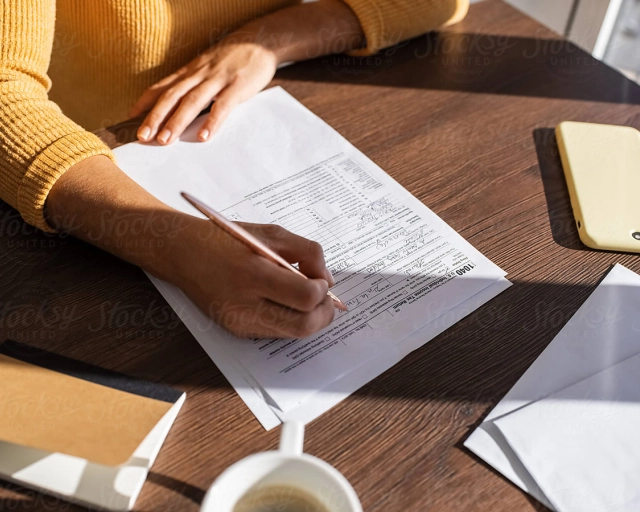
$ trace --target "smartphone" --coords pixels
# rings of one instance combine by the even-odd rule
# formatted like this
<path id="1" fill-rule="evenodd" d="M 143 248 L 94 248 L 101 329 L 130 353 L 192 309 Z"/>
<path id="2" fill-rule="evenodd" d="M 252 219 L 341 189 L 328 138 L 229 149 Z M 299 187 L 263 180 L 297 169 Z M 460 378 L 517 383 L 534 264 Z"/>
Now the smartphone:
<path id="1" fill-rule="evenodd" d="M 575 220 L 581 241 L 587 246 L 595 249 L 625 252 L 640 252 L 640 131 L 632 127 L 573 122 L 564 122 L 556 127 L 556 136 Z"/>

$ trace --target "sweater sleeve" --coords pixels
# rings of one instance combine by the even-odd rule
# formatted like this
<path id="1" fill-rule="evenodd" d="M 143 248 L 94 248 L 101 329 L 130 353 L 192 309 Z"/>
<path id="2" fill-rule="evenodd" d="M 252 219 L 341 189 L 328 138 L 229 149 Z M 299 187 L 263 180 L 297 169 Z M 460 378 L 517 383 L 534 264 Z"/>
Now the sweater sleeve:
<path id="1" fill-rule="evenodd" d="M 58 178 L 69 168 L 83 159 L 96 155 L 104 155 L 114 158 L 109 148 L 95 135 L 86 131 L 63 115 L 59 107 L 47 98 L 51 84 L 47 74 L 52 49 L 55 19 L 55 0 L 4 0 L 0 5 L 0 198 L 18 210 L 26 222 L 46 231 L 53 231 L 44 218 L 43 212 L 48 193 Z"/>
<path id="2" fill-rule="evenodd" d="M 441 27 L 458 22 L 464 18 L 469 8 L 469 0 L 342 0 L 352 9 L 359 20 L 366 38 L 366 47 L 353 52 L 352 55 L 361 56 L 371 55 L 382 49 Z"/>

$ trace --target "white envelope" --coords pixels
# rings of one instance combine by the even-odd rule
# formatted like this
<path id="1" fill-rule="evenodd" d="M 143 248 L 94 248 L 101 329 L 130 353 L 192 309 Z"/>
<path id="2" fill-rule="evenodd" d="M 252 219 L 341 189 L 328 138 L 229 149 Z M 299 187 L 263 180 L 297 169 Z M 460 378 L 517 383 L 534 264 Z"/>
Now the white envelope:
<path id="1" fill-rule="evenodd" d="M 640 508 L 640 396 L 640 354 L 559 392 L 496 420 L 495 424 L 541 490 L 558 512 L 638 512 Z"/>
<path id="2" fill-rule="evenodd" d="M 507 432 L 511 441 L 522 450 L 521 440 L 515 441 L 513 423 L 518 421 L 515 412 L 522 418 L 529 415 L 523 411 L 547 396 L 551 398 L 532 410 L 555 402 L 557 412 L 557 404 L 550 396 L 566 390 L 568 394 L 576 391 L 568 388 L 612 367 L 640 353 L 640 276 L 620 265 L 615 265 L 592 294 L 528 370 L 466 441 L 465 445 L 510 480 L 550 508 L 562 512 L 574 509 L 560 507 L 560 502 L 566 507 L 566 499 L 558 499 L 560 491 L 553 497 L 547 495 L 541 487 L 546 485 L 547 479 L 541 476 L 539 462 L 535 462 L 535 475 L 531 459 L 527 458 L 528 467 L 524 464 L 505 436 Z M 556 471 L 568 454 L 558 449 L 549 453 L 557 453 L 558 457 L 548 458 L 543 465 L 547 470 Z M 575 400 L 572 405 L 581 409 L 587 415 L 592 402 L 585 400 Z M 597 451 L 589 459 L 593 465 L 599 464 Z M 592 482 L 579 482 L 576 478 L 575 484 L 588 487 Z M 553 443 L 555 439 L 547 432 L 546 442 Z M 542 429 L 548 423 L 543 418 L 540 422 Z M 506 420 L 507 416 L 513 414 L 513 419 Z M 640 488 L 640 482 L 636 481 L 636 488 Z"/>

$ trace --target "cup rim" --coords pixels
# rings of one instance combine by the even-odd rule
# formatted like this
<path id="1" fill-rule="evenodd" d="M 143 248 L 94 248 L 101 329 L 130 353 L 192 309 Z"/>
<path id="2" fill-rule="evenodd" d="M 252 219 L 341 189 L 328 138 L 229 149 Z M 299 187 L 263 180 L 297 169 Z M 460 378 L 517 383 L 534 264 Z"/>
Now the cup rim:
<path id="1" fill-rule="evenodd" d="M 353 512 L 362 512 L 362 506 L 356 493 L 349 481 L 337 469 L 327 462 L 310 454 L 304 453 L 298 455 L 283 453 L 278 450 L 272 450 L 253 454 L 241 459 L 225 469 L 214 481 L 207 491 L 201 505 L 200 512 L 216 512 L 213 508 L 213 501 L 215 492 L 229 475 L 239 467 L 259 459 L 275 459 L 283 461 L 290 460 L 302 461 L 311 464 L 328 473 L 340 486 L 344 492 L 350 506 Z"/>

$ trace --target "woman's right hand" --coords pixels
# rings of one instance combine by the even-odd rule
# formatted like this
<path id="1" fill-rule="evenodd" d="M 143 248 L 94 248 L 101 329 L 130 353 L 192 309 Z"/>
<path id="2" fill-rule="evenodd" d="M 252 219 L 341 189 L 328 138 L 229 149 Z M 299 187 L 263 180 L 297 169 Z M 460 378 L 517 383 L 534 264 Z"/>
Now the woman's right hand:
<path id="1" fill-rule="evenodd" d="M 96 156 L 80 161 L 57 180 L 48 197 L 45 210 L 48 222 L 53 226 L 114 254 L 181 288 L 201 310 L 234 334 L 244 337 L 296 337 L 307 336 L 329 324 L 334 316 L 333 303 L 326 293 L 333 280 L 326 267 L 321 248 L 318 244 L 273 225 L 243 224 L 245 228 L 290 262 L 299 264 L 300 270 L 311 279 L 305 279 L 261 257 L 209 221 L 176 211 L 154 197 L 127 176 L 108 157 Z"/>
<path id="2" fill-rule="evenodd" d="M 334 318 L 334 304 L 327 294 L 329 283 L 333 286 L 333 278 L 326 267 L 321 247 L 317 243 L 294 234 L 278 226 L 242 223 L 243 227 L 291 263 L 298 263 L 300 270 L 310 278 L 305 279 L 260 256 L 209 221 L 194 218 L 189 227 L 181 231 L 170 249 L 169 259 L 174 275 L 169 279 L 177 284 L 202 311 L 232 333 L 242 337 L 305 337 L 327 326 Z"/>

